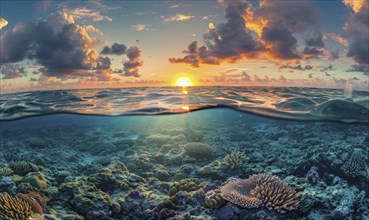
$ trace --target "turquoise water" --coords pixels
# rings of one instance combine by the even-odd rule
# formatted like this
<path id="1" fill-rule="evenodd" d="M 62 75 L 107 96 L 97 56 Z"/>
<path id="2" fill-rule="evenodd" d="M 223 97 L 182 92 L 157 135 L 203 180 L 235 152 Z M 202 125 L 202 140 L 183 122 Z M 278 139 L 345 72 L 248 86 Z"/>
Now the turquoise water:
<path id="1" fill-rule="evenodd" d="M 368 92 L 353 92 L 352 97 L 345 97 L 342 90 L 259 88 L 254 89 L 236 88 L 221 89 L 217 87 L 209 88 L 183 88 L 140 89 L 82 90 L 22 93 L 1 96 L 0 149 L 0 191 L 13 196 L 35 192 L 47 200 L 38 216 L 33 210 L 32 215 L 48 219 L 363 219 L 369 218 L 369 166 Z M 228 197 L 225 185 L 263 173 L 273 175 L 289 189 L 296 193 L 296 199 L 284 208 L 265 202 L 256 207 L 244 207 Z M 252 189 L 241 185 L 239 189 L 230 187 L 238 198 L 256 197 Z M 19 169 L 19 162 L 25 166 Z M 271 195 L 279 194 L 274 190 Z"/>

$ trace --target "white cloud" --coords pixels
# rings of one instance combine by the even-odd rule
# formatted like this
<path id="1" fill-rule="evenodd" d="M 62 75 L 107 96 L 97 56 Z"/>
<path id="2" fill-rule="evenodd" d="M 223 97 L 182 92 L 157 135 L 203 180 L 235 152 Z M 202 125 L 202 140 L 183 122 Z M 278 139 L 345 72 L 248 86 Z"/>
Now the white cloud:
<path id="1" fill-rule="evenodd" d="M 131 29 L 137 31 L 141 31 L 148 30 L 148 25 L 144 24 L 135 24 L 137 25 L 133 25 L 132 24 Z"/>

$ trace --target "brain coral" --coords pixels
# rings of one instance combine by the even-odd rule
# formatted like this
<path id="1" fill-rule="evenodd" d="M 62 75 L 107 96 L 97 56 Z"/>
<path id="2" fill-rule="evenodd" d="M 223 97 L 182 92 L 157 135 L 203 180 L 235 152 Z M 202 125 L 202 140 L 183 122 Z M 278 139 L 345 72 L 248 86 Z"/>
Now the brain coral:
<path id="1" fill-rule="evenodd" d="M 6 194 L 0 194 L 0 219 L 9 220 L 25 220 L 30 218 L 33 214 L 31 206 L 25 201 L 18 197 L 14 197 Z"/>
<path id="2" fill-rule="evenodd" d="M 298 194 L 285 183 L 276 176 L 267 174 L 258 174 L 250 176 L 248 179 L 240 179 L 231 181 L 221 188 L 221 196 L 226 200 L 230 202 L 238 205 L 245 208 L 256 208 L 261 206 L 265 206 L 269 209 L 273 209 L 281 213 L 285 213 L 286 211 L 290 211 L 295 209 L 299 206 Z"/>
<path id="3" fill-rule="evenodd" d="M 208 145 L 203 143 L 197 142 L 193 142 L 185 145 L 184 149 L 186 153 L 190 156 L 194 158 L 201 159 L 211 156 L 214 151 L 214 149 Z"/>

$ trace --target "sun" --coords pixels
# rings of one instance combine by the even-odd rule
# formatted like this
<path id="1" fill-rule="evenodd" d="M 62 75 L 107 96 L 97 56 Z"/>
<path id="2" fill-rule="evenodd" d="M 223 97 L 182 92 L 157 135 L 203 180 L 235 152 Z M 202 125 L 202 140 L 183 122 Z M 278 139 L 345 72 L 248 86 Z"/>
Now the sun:
<path id="1" fill-rule="evenodd" d="M 192 83 L 190 79 L 185 77 L 183 77 L 179 78 L 176 82 L 176 86 L 186 87 L 191 86 L 192 86 Z"/>

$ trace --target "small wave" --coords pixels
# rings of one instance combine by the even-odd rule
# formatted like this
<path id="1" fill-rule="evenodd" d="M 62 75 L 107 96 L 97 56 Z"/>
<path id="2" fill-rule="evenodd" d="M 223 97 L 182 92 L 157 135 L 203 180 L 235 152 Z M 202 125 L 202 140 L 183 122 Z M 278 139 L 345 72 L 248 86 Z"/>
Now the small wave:
<path id="1" fill-rule="evenodd" d="M 369 92 L 358 92 L 354 91 L 350 97 L 344 96 L 344 90 L 307 88 L 282 88 L 260 87 L 192 87 L 184 89 L 177 87 L 164 87 L 162 88 L 139 88 L 70 90 L 30 92 L 1 95 L 0 103 L 0 121 L 13 120 L 33 116 L 58 113 L 86 114 L 97 115 L 135 115 L 140 114 L 145 115 L 186 113 L 192 111 L 210 108 L 226 107 L 241 111 L 277 118 L 301 120 L 330 120 L 344 122 L 369 123 Z"/>

